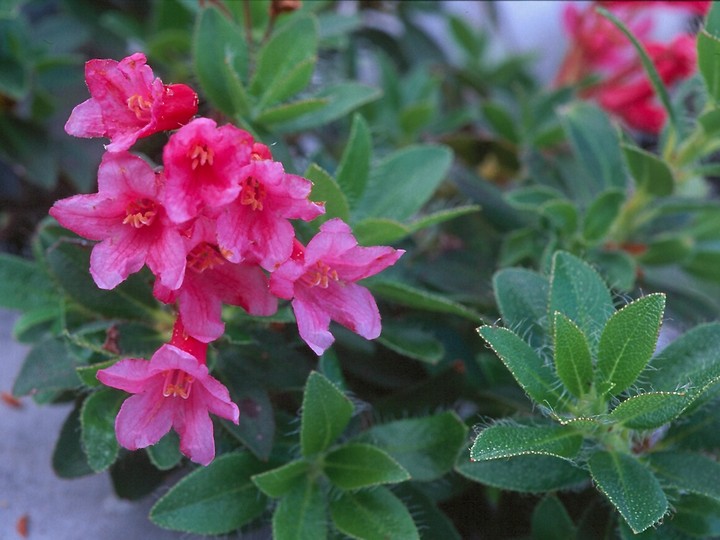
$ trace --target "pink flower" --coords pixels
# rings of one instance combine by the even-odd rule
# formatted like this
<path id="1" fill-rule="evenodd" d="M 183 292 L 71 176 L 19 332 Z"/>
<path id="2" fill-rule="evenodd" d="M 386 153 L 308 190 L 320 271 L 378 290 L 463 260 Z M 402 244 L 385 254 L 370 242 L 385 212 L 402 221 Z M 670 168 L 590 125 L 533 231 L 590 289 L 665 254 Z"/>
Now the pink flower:
<path id="1" fill-rule="evenodd" d="M 294 229 L 289 219 L 311 220 L 324 212 L 324 207 L 308 200 L 312 185 L 310 181 L 295 175 L 284 174 L 282 165 L 278 162 L 266 160 L 256 160 L 244 168 L 239 175 L 240 193 L 235 201 L 224 207 L 218 218 L 218 243 L 226 250 L 231 253 L 230 260 L 258 263 L 267 270 L 272 271 L 292 254 Z"/>
<path id="2" fill-rule="evenodd" d="M 90 260 L 90 273 L 100 289 L 111 289 L 147 264 L 163 285 L 172 289 L 178 288 L 184 276 L 186 253 L 183 238 L 175 225 L 170 222 L 160 201 L 162 188 L 162 178 L 143 160 L 126 152 L 104 154 L 98 173 L 98 194 L 78 195 L 57 201 L 48 212 L 63 226 L 88 239 L 101 241 L 93 248 Z"/>
<path id="3" fill-rule="evenodd" d="M 78 137 L 108 137 L 112 142 L 105 148 L 112 152 L 127 150 L 140 138 L 165 130 L 175 129 L 188 122 L 197 112 L 198 99 L 196 93 L 189 87 L 183 84 L 164 85 L 159 78 L 155 78 L 150 67 L 146 65 L 146 56 L 141 53 L 136 53 L 118 62 L 113 60 L 95 59 L 86 63 L 85 70 L 86 83 L 92 97 L 74 108 L 64 130 L 69 134 Z"/>
<path id="4" fill-rule="evenodd" d="M 216 242 L 214 222 L 208 218 L 200 216 L 192 225 L 192 235 L 188 243 L 186 271 L 184 280 L 178 290 L 173 290 L 156 281 L 154 291 L 156 298 L 165 303 L 177 302 L 187 333 L 202 342 L 210 342 L 221 336 L 225 329 L 220 316 L 223 302 L 232 305 L 241 306 L 252 315 L 266 316 L 274 313 L 277 309 L 277 298 L 270 294 L 266 276 L 259 267 L 242 263 L 231 263 Z"/>
<path id="5" fill-rule="evenodd" d="M 253 146 L 252 135 L 230 124 L 218 128 L 213 120 L 206 118 L 198 118 L 183 127 L 171 136 L 164 149 L 163 158 L 167 180 L 166 203 L 170 218 L 178 224 L 197 216 L 203 208 L 212 209 L 220 207 L 233 201 L 242 190 L 238 177 L 242 168 L 250 163 Z"/>
<path id="6" fill-rule="evenodd" d="M 179 346 L 178 339 L 174 336 L 172 342 L 161 347 L 149 360 L 130 358 L 121 360 L 112 366 L 98 371 L 97 377 L 103 384 L 134 394 L 122 404 L 115 423 L 116 434 L 119 444 L 132 451 L 155 444 L 172 428 L 179 434 L 181 452 L 195 462 L 206 466 L 214 459 L 215 449 L 211 413 L 239 424 L 239 408 L 231 401 L 227 388 L 209 374 L 205 361 L 206 344 L 192 343 L 192 338 L 181 338 L 189 352 Z"/>
<path id="7" fill-rule="evenodd" d="M 676 8 L 697 15 L 706 15 L 710 8 L 711 4 L 711 0 L 600 0 L 597 3 L 609 9 L 621 9 L 634 10 L 651 7 L 667 7 Z"/>
<path id="8" fill-rule="evenodd" d="M 375 274 L 394 264 L 405 251 L 382 246 L 368 247 L 358 246 L 349 226 L 339 219 L 332 219 L 322 225 L 319 232 L 304 248 L 296 241 L 293 256 L 271 274 L 270 289 L 279 298 L 291 299 L 300 335 L 316 354 L 320 355 L 333 343 L 334 338 L 329 331 L 330 320 L 334 320 L 354 332 L 368 339 L 379 337 L 381 331 L 380 316 L 375 300 L 369 291 L 354 282 Z"/>

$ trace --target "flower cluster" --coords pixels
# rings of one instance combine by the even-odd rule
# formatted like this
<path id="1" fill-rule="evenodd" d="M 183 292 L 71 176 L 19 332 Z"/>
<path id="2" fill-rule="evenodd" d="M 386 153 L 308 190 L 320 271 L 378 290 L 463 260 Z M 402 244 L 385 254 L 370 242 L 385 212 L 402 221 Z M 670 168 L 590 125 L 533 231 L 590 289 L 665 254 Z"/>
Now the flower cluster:
<path id="1" fill-rule="evenodd" d="M 204 361 L 207 344 L 223 335 L 222 304 L 240 306 L 251 315 L 268 316 L 277 311 L 278 299 L 291 300 L 301 338 L 320 356 L 334 341 L 329 329 L 331 319 L 370 340 L 380 335 L 380 314 L 371 293 L 355 282 L 393 265 L 403 252 L 392 247 L 359 247 L 348 225 L 338 219 L 327 220 L 306 247 L 296 237 L 292 220 L 310 221 L 324 213 L 324 204 L 310 201 L 311 181 L 285 172 L 282 164 L 273 160 L 270 150 L 249 133 L 230 124 L 219 126 L 212 119 L 196 117 L 198 100 L 195 92 L 184 84 L 166 85 L 152 73 L 144 55 L 139 52 L 120 61 L 92 60 L 86 64 L 86 81 L 92 98 L 74 108 L 65 130 L 74 136 L 110 138 L 98 172 L 98 193 L 58 200 L 49 212 L 61 225 L 96 243 L 91 251 L 90 272 L 98 288 L 112 289 L 146 265 L 155 276 L 153 292 L 158 301 L 175 306 L 178 314 L 172 340 L 155 353 L 150 361 L 129 358 L 97 373 L 104 384 L 136 394 L 125 402 L 115 423 L 119 442 L 128 449 L 142 448 L 158 441 L 172 426 L 180 435 L 182 452 L 198 463 L 208 464 L 215 454 L 208 411 L 238 423 L 238 411 L 224 386 L 210 376 Z M 128 151 L 138 138 L 173 129 L 163 150 L 162 167 L 156 168 Z"/>
<path id="2" fill-rule="evenodd" d="M 596 1 L 581 8 L 574 4 L 567 4 L 564 13 L 564 24 L 570 36 L 570 46 L 556 78 L 556 85 L 573 84 L 583 82 L 588 83 L 581 91 L 582 97 L 596 100 L 605 110 L 620 118 L 631 128 L 654 134 L 659 133 L 665 121 L 666 113 L 657 101 L 652 85 L 630 41 L 609 21 L 596 12 L 596 5 L 612 10 L 629 28 L 644 46 L 662 81 L 669 87 L 688 77 L 695 71 L 696 59 L 695 37 L 689 34 L 682 34 L 667 42 L 654 41 L 650 35 L 654 23 L 647 8 L 667 7 L 680 9 L 695 15 L 704 15 L 710 7 L 710 2 L 700 1 L 677 2 L 673 1 L 638 2 L 618 1 Z M 596 83 L 589 80 L 591 75 L 600 75 Z"/>

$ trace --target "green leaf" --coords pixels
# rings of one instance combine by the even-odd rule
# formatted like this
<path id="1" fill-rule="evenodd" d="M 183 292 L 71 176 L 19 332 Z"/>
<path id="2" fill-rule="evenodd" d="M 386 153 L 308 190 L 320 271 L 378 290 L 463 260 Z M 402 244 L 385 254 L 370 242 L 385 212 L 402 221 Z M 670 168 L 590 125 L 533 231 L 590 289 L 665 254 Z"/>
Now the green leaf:
<path id="1" fill-rule="evenodd" d="M 344 82 L 325 86 L 319 92 L 307 98 L 312 99 L 326 100 L 326 106 L 288 122 L 278 123 L 274 126 L 274 130 L 280 133 L 286 133 L 304 131 L 326 124 L 343 117 L 359 107 L 378 98 L 381 94 L 380 90 L 369 86 L 354 82 Z"/>
<path id="2" fill-rule="evenodd" d="M 332 218 L 339 218 L 346 222 L 349 222 L 349 208 L 348 201 L 337 182 L 323 169 L 313 163 L 306 171 L 304 176 L 313 182 L 312 190 L 310 195 L 310 199 L 316 202 L 324 203 L 326 213 L 315 219 L 314 223 L 319 225 Z"/>
<path id="3" fill-rule="evenodd" d="M 326 450 L 344 430 L 351 418 L 354 408 L 350 400 L 332 383 L 320 373 L 313 371 L 308 377 L 306 385 L 302 408 L 300 440 L 302 456 L 308 456 Z"/>
<path id="4" fill-rule="evenodd" d="M 483 326 L 478 329 L 479 334 L 491 347 L 512 374 L 518 383 L 535 402 L 541 405 L 552 409 L 557 407 L 562 401 L 562 397 L 558 389 L 558 382 L 552 370 L 536 352 L 525 342 L 519 337 L 508 329 L 496 327 Z"/>
<path id="5" fill-rule="evenodd" d="M 452 154 L 447 147 L 433 145 L 424 145 L 407 147 L 393 153 L 384 159 L 371 171 L 363 198 L 359 201 L 354 211 L 356 218 L 369 217 L 384 217 L 403 221 L 413 216 L 431 197 L 445 177 L 451 164 Z"/>
<path id="6" fill-rule="evenodd" d="M 493 277 L 493 286 L 499 309 L 506 327 L 513 329 L 517 334 L 523 336 L 525 340 L 533 346 L 539 346 L 543 341 L 545 330 L 540 322 L 546 318 L 549 289 L 548 279 L 533 271 L 522 268 L 506 268 L 496 273 Z"/>
<path id="7" fill-rule="evenodd" d="M 627 523 L 636 534 L 645 530 L 657 523 L 668 510 L 668 501 L 658 481 L 649 469 L 631 455 L 604 451 L 597 451 L 589 460 L 589 466 L 592 477 L 598 488 L 609 500 L 621 514 Z"/>
<path id="8" fill-rule="evenodd" d="M 677 236 L 670 233 L 656 236 L 652 241 L 647 244 L 647 249 L 637 257 L 639 261 L 646 265 L 665 265 L 685 262 L 693 249 L 693 241 L 690 237 L 684 236 Z"/>
<path id="9" fill-rule="evenodd" d="M 537 493 L 568 488 L 588 479 L 587 473 L 567 460 L 545 455 L 524 455 L 505 460 L 474 461 L 464 460 L 456 466 L 457 472 L 469 479 L 480 483 L 499 488 L 518 492 Z"/>
<path id="10" fill-rule="evenodd" d="M 655 196 L 667 196 L 671 195 L 674 189 L 675 181 L 671 170 L 665 161 L 647 151 L 635 146 L 624 144 L 622 148 L 632 176 L 635 180 L 637 188 Z"/>
<path id="11" fill-rule="evenodd" d="M 563 200 L 565 199 L 564 195 L 556 189 L 541 185 L 520 188 L 510 191 L 504 196 L 508 203 L 515 208 L 522 210 L 536 211 L 542 205 L 552 201 Z"/>
<path id="12" fill-rule="evenodd" d="M 399 281 L 390 281 L 385 279 L 367 281 L 368 288 L 378 297 L 410 308 L 439 313 L 453 314 L 462 317 L 475 323 L 481 323 L 481 316 L 472 310 L 439 294 L 415 287 Z"/>
<path id="13" fill-rule="evenodd" d="M 337 528 L 343 533 L 355 539 L 372 540 L 382 540 L 390 538 L 401 538 L 405 540 L 420 540 L 417 528 L 408 510 L 401 501 L 386 488 L 379 487 L 372 490 L 366 490 L 355 492 L 345 492 L 330 503 L 331 516 Z"/>
<path id="14" fill-rule="evenodd" d="M 6 162 L 15 164 L 22 179 L 28 181 L 45 190 L 50 190 L 55 187 L 58 180 L 58 165 L 57 154 L 53 151 L 54 145 L 50 143 L 48 132 L 34 123 L 5 114 L 0 114 L 0 157 L 4 157 Z M 0 68 L 0 79 L 4 73 Z"/>
<path id="15" fill-rule="evenodd" d="M 668 116 L 669 122 L 677 132 L 679 125 L 675 110 L 672 106 L 667 90 L 653 62 L 650 58 L 641 42 L 632 33 L 620 19 L 606 9 L 599 7 L 596 11 L 609 20 L 628 38 L 639 55 L 641 61 L 646 73 Z"/>
<path id="16" fill-rule="evenodd" d="M 273 33 L 269 41 L 262 46 L 258 54 L 256 68 L 248 89 L 253 95 L 260 96 L 258 105 L 261 109 L 285 99 L 304 89 L 310 81 L 315 65 L 318 42 L 318 34 L 317 21 L 310 15 L 303 15 L 296 18 Z"/>
<path id="17" fill-rule="evenodd" d="M 572 203 L 566 200 L 554 200 L 543 204 L 538 209 L 540 213 L 550 225 L 552 229 L 557 230 L 560 234 L 571 235 L 577 230 L 578 220 L 578 212 L 576 206 Z"/>
<path id="18" fill-rule="evenodd" d="M 53 471 L 61 478 L 70 479 L 93 474 L 93 470 L 89 465 L 81 444 L 80 408 L 76 407 L 70 413 L 63 424 L 58 438 L 53 451 L 52 460 Z"/>
<path id="19" fill-rule="evenodd" d="M 408 508 L 412 509 L 414 519 L 422 540 L 462 540 L 449 516 L 441 510 L 431 496 L 423 492 L 423 484 L 417 484 L 410 481 L 393 487 L 393 491 L 403 502 Z"/>
<path id="20" fill-rule="evenodd" d="M 561 251 L 555 253 L 552 262 L 550 285 L 549 314 L 560 312 L 574 322 L 589 340 L 591 351 L 595 349 L 600 333 L 611 314 L 615 312 L 610 293 L 599 274 L 585 262 L 571 254 Z"/>
<path id="21" fill-rule="evenodd" d="M 460 418 L 451 410 L 432 416 L 401 420 L 374 426 L 364 433 L 358 440 L 371 443 L 384 450 L 408 471 L 414 481 L 429 481 L 439 478 L 451 469 L 460 450 L 465 448 L 467 428 Z"/>
<path id="22" fill-rule="evenodd" d="M 273 515 L 272 526 L 274 540 L 322 540 L 327 538 L 327 523 L 326 512 L 327 504 L 323 492 L 314 481 L 306 477 L 304 481 L 294 486 L 288 494 L 281 499 Z"/>
<path id="23" fill-rule="evenodd" d="M 111 466 L 115 461 L 119 452 L 119 446 L 115 434 L 115 420 L 122 403 L 127 397 L 125 393 L 112 389 L 103 389 L 92 394 L 84 401 L 81 411 L 82 443 L 90 466 L 95 472 L 100 472 Z"/>
<path id="24" fill-rule="evenodd" d="M 613 383 L 612 393 L 616 395 L 629 387 L 648 363 L 655 349 L 663 316 L 665 301 L 665 294 L 656 293 L 641 298 L 627 305 L 610 318 L 601 335 L 598 350 L 597 367 L 604 380 Z"/>
<path id="25" fill-rule="evenodd" d="M 170 430 L 167 434 L 160 439 L 154 446 L 147 447 L 146 451 L 151 462 L 155 467 L 162 471 L 170 470 L 177 466 L 181 461 L 183 457 L 179 449 L 179 437 L 174 430 Z"/>
<path id="26" fill-rule="evenodd" d="M 555 495 L 550 494 L 544 497 L 536 506 L 533 512 L 531 521 L 532 533 L 533 540 L 556 540 L 567 539 L 576 537 L 576 528 L 562 503 Z"/>
<path id="27" fill-rule="evenodd" d="M 213 7 L 201 11 L 198 18 L 193 43 L 193 60 L 194 70 L 201 88 L 209 100 L 219 109 L 230 116 L 247 115 L 250 109 L 247 95 L 242 83 L 247 78 L 248 60 L 248 52 L 244 34 L 240 28 Z"/>
<path id="28" fill-rule="evenodd" d="M 409 473 L 387 453 L 376 446 L 360 443 L 351 443 L 342 446 L 327 454 L 323 462 L 323 470 L 333 484 L 343 490 L 350 490 L 390 483 L 399 483 L 410 479 Z"/>
<path id="29" fill-rule="evenodd" d="M 480 210 L 482 208 L 477 205 L 466 205 L 433 212 L 428 214 L 427 214 L 411 222 L 409 225 L 410 232 L 416 232 L 425 228 L 468 214 L 474 213 Z"/>
<path id="30" fill-rule="evenodd" d="M 24 361 L 21 370 L 14 383 L 12 393 L 16 396 L 23 396 L 40 392 L 52 391 L 51 392 L 77 388 L 81 384 L 75 370 L 77 360 L 70 352 L 62 339 L 50 338 L 36 344 L 30 351 Z"/>
<path id="31" fill-rule="evenodd" d="M 285 103 L 272 107 L 266 108 L 255 116 L 255 122 L 259 124 L 271 125 L 273 124 L 287 122 L 304 115 L 312 113 L 323 108 L 327 103 L 327 99 L 314 99 L 303 99 L 289 103 Z"/>
<path id="32" fill-rule="evenodd" d="M 699 71 L 702 76 L 710 96 L 715 103 L 720 102 L 720 40 L 717 36 L 713 35 L 705 29 L 698 32 L 697 39 L 698 67 Z"/>
<path id="33" fill-rule="evenodd" d="M 693 399 L 686 393 L 674 392 L 649 392 L 631 397 L 621 403 L 610 413 L 609 418 L 632 429 L 655 429 L 677 418 L 687 407 Z"/>
<path id="34" fill-rule="evenodd" d="M 182 479 L 154 504 L 150 512 L 150 519 L 158 526 L 169 529 L 200 534 L 223 534 L 234 530 L 261 515 L 266 505 L 266 499 L 258 491 L 250 480 L 251 476 L 268 467 L 248 453 L 233 453 L 218 457 L 207 467 L 197 469 Z"/>
<path id="35" fill-rule="evenodd" d="M 470 452 L 472 460 L 479 461 L 528 455 L 546 455 L 568 459 L 576 456 L 582 443 L 582 435 L 573 428 L 562 426 L 531 426 L 509 425 L 493 425 L 482 430 L 474 442 Z"/>
<path id="36" fill-rule="evenodd" d="M 388 321 L 383 323 L 382 334 L 377 339 L 379 343 L 401 355 L 433 365 L 441 361 L 445 354 L 445 349 L 442 343 L 431 332 L 424 330 L 413 323 L 407 323 L 399 321 Z"/>
<path id="37" fill-rule="evenodd" d="M 19 257 L 2 253 L 0 257 L 0 307 L 25 311 L 45 307 L 51 304 L 57 304 L 59 297 L 47 275 L 38 264 L 32 262 Z"/>
<path id="38" fill-rule="evenodd" d="M 356 114 L 353 119 L 349 138 L 336 172 L 337 183 L 341 188 L 351 205 L 361 197 L 364 192 L 369 176 L 372 145 L 370 130 L 365 120 L 360 114 Z"/>
<path id="39" fill-rule="evenodd" d="M 685 452 L 663 452 L 649 454 L 649 464 L 656 475 L 665 485 L 669 485 L 684 492 L 696 493 L 720 501 L 720 484 L 718 480 L 720 476 L 720 464 L 716 460 L 701 454 Z"/>
<path id="40" fill-rule="evenodd" d="M 109 360 L 85 366 L 80 366 L 75 368 L 77 375 L 83 384 L 91 388 L 97 387 L 103 385 L 97 378 L 97 373 L 99 370 L 107 368 L 115 364 L 118 360 L 117 357 Z"/>
<path id="41" fill-rule="evenodd" d="M 278 498 L 286 494 L 292 489 L 303 481 L 307 474 L 310 464 L 303 460 L 296 460 L 285 464 L 280 467 L 255 475 L 251 478 L 253 482 L 262 492 L 271 497 Z"/>
<path id="42" fill-rule="evenodd" d="M 272 404 L 269 395 L 265 389 L 254 384 L 238 380 L 244 376 L 242 372 L 235 370 L 227 370 L 226 378 L 233 401 L 239 406 L 240 417 L 238 425 L 224 419 L 220 420 L 221 424 L 232 436 L 238 440 L 257 457 L 262 460 L 267 460 L 272 450 L 275 431 L 275 421 Z"/>
<path id="43" fill-rule="evenodd" d="M 41 307 L 31 309 L 25 312 L 15 320 L 12 331 L 12 336 L 17 342 L 30 344 L 34 343 L 42 339 L 49 332 L 54 332 L 57 327 L 57 323 L 61 320 L 64 312 L 61 302 Z"/>
<path id="44" fill-rule="evenodd" d="M 482 105 L 482 111 L 485 118 L 499 136 L 514 144 L 519 144 L 520 138 L 516 127 L 517 122 L 507 111 L 496 103 L 489 101 Z"/>
<path id="45" fill-rule="evenodd" d="M 569 319 L 559 312 L 555 312 L 554 321 L 554 343 L 555 347 L 554 356 L 555 365 L 558 376 L 565 386 L 574 396 L 581 398 L 589 391 L 593 381 L 593 369 L 591 355 L 586 338 L 580 329 Z"/>
<path id="46" fill-rule="evenodd" d="M 602 241 L 608 232 L 619 213 L 622 205 L 625 200 L 625 196 L 624 192 L 614 189 L 602 193 L 597 199 L 595 199 L 586 212 L 583 222 L 583 228 L 582 233 L 585 240 L 593 244 Z"/>
<path id="47" fill-rule="evenodd" d="M 617 132 L 605 113 L 596 106 L 579 101 L 561 110 L 560 117 L 563 127 L 576 157 L 588 176 L 589 183 L 586 188 L 591 198 L 609 188 L 617 188 L 624 189 L 626 184 L 626 172 Z"/>
<path id="48" fill-rule="evenodd" d="M 413 232 L 409 227 L 393 219 L 383 218 L 365 218 L 353 225 L 353 233 L 360 244 L 366 246 L 394 244 L 409 235 Z"/>

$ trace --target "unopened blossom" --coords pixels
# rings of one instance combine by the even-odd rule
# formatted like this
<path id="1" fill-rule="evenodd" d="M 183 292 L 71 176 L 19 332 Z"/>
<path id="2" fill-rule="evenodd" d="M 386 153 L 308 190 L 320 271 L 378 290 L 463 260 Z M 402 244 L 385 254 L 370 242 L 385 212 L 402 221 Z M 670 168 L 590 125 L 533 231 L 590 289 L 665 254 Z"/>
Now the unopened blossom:
<path id="1" fill-rule="evenodd" d="M 175 129 L 186 123 L 197 113 L 198 103 L 197 94 L 185 84 L 164 85 L 159 78 L 155 78 L 142 53 L 136 53 L 118 62 L 110 59 L 92 59 L 85 64 L 85 80 L 91 95 L 89 99 L 74 108 L 64 130 L 69 134 L 78 137 L 107 137 L 112 142 L 105 147 L 110 152 L 128 150 L 138 139 L 161 131 Z"/>
<path id="2" fill-rule="evenodd" d="M 231 254 L 230 259 L 234 261 L 245 261 L 259 264 L 267 270 L 272 271 L 292 254 L 294 229 L 288 219 L 299 219 L 310 221 L 325 211 L 323 206 L 308 200 L 312 185 L 310 181 L 301 177 L 284 173 L 281 163 L 268 160 L 255 160 L 242 170 L 239 176 L 240 192 L 235 200 L 224 207 L 218 217 L 218 243 Z"/>
<path id="3" fill-rule="evenodd" d="M 187 333 L 202 342 L 210 342 L 220 337 L 224 330 L 221 314 L 223 303 L 243 307 L 250 315 L 265 316 L 273 314 L 277 309 L 277 298 L 270 293 L 267 278 L 259 266 L 242 263 L 233 263 L 228 260 L 228 253 L 219 247 L 216 240 L 214 221 L 206 217 L 200 217 L 192 224 L 192 235 L 186 246 L 187 252 L 185 276 L 181 286 L 175 290 L 165 287 L 160 281 L 155 281 L 154 294 L 159 300 L 166 303 L 176 302 Z"/>
<path id="4" fill-rule="evenodd" d="M 111 289 L 147 264 L 163 285 L 171 289 L 177 288 L 182 281 L 185 269 L 186 250 L 181 232 L 168 218 L 164 207 L 160 201 L 162 189 L 162 175 L 154 172 L 150 165 L 140 158 L 126 152 L 108 153 L 104 155 L 98 171 L 98 194 L 78 195 L 57 201 L 49 212 L 61 225 L 88 239 L 100 241 L 93 248 L 90 259 L 90 273 L 100 289 Z"/>
<path id="5" fill-rule="evenodd" d="M 253 137 L 248 133 L 230 124 L 218 127 L 213 120 L 206 118 L 198 118 L 183 127 L 171 136 L 163 151 L 163 161 L 167 178 L 166 203 L 170 217 L 173 221 L 180 223 L 195 217 L 204 209 L 211 210 L 229 203 L 237 197 L 241 190 L 239 179 L 240 171 L 251 162 L 251 155 L 253 148 Z"/>
<path id="6" fill-rule="evenodd" d="M 98 371 L 97 377 L 103 384 L 134 394 L 123 402 L 115 422 L 116 436 L 121 446 L 130 450 L 134 450 L 154 445 L 172 428 L 179 434 L 181 452 L 195 462 L 207 466 L 215 456 L 213 426 L 209 412 L 238 424 L 239 420 L 239 408 L 231 400 L 227 388 L 209 373 L 205 361 L 207 345 L 184 334 L 179 318 L 171 342 L 160 347 L 149 361 L 138 358 L 129 358 L 121 360 L 112 366 Z"/>
<path id="7" fill-rule="evenodd" d="M 331 219 L 322 225 L 318 234 L 304 247 L 296 240 L 293 255 L 271 274 L 270 288 L 274 295 L 286 299 L 292 299 L 292 306 L 297 322 L 300 336 L 316 354 L 320 355 L 333 343 L 334 338 L 329 331 L 329 323 L 333 320 L 367 339 L 377 338 L 381 331 L 381 322 L 377 305 L 370 291 L 356 282 L 377 273 L 394 264 L 405 251 L 383 246 L 365 247 L 359 246 L 348 225 L 339 219 Z"/>

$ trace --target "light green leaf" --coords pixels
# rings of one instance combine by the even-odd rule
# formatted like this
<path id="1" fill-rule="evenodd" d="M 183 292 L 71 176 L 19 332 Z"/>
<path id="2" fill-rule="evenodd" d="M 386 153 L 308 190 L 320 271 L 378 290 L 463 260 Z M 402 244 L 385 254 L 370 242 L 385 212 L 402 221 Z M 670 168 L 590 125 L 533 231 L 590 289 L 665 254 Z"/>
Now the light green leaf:
<path id="1" fill-rule="evenodd" d="M 119 446 L 115 433 L 115 419 L 122 403 L 128 397 L 125 393 L 112 389 L 103 389 L 92 394 L 84 401 L 81 411 L 82 444 L 90 466 L 95 472 L 100 472 L 111 466 L 115 461 L 119 452 Z"/>
<path id="2" fill-rule="evenodd" d="M 616 395 L 629 387 L 645 367 L 651 358 L 656 346 L 665 305 L 665 294 L 655 293 L 639 299 L 626 306 L 612 316 L 602 332 L 598 348 L 597 367 L 604 380 L 613 383 L 612 393 Z"/>
<path id="3" fill-rule="evenodd" d="M 569 319 L 557 311 L 554 318 L 554 343 L 555 347 L 554 356 L 555 365 L 558 376 L 568 390 L 579 399 L 589 391 L 593 381 L 593 369 L 591 355 L 586 338 L 580 329 Z"/>
<path id="4" fill-rule="evenodd" d="M 702 454 L 686 452 L 663 452 L 649 454 L 649 464 L 658 478 L 664 483 L 682 491 L 694 493 L 720 501 L 720 464 L 716 460 Z"/>
<path id="5" fill-rule="evenodd" d="M 401 420 L 374 426 L 364 433 L 358 440 L 371 443 L 384 450 L 409 472 L 414 481 L 430 481 L 440 477 L 451 469 L 460 450 L 465 448 L 467 428 L 460 418 L 451 410 L 433 416 Z"/>
<path id="6" fill-rule="evenodd" d="M 371 218 L 363 219 L 353 225 L 353 233 L 360 244 L 366 246 L 394 244 L 412 233 L 411 229 L 407 226 L 393 219 L 383 218 Z"/>
<path id="7" fill-rule="evenodd" d="M 591 243 L 596 243 L 602 241 L 608 232 L 619 213 L 622 205 L 625 200 L 625 193 L 619 190 L 613 189 L 603 193 L 595 199 L 586 212 L 583 222 L 582 232 L 584 239 Z"/>
<path id="8" fill-rule="evenodd" d="M 589 459 L 589 466 L 592 477 L 598 488 L 618 510 L 632 530 L 637 534 L 647 529 L 656 523 L 664 516 L 668 509 L 668 501 L 658 481 L 649 469 L 642 464 L 632 455 L 602 451 L 598 451 Z"/>
<path id="9" fill-rule="evenodd" d="M 404 323 L 400 321 L 388 321 L 383 323 L 382 334 L 377 340 L 385 346 L 401 355 L 433 365 L 437 364 L 444 357 L 445 349 L 442 343 L 430 332 L 423 329 L 412 323 Z"/>
<path id="10" fill-rule="evenodd" d="M 249 453 L 231 453 L 219 457 L 206 467 L 197 469 L 182 479 L 154 504 L 150 512 L 150 519 L 158 526 L 169 529 L 200 534 L 214 535 L 226 533 L 234 530 L 258 517 L 264 511 L 267 501 L 250 480 L 251 476 L 265 469 L 267 465 L 259 461 Z"/>
<path id="11" fill-rule="evenodd" d="M 549 283 L 547 278 L 533 271 L 522 268 L 506 268 L 496 273 L 493 277 L 493 286 L 499 309 L 506 327 L 510 328 L 527 341 L 533 346 L 538 346 L 542 343 L 545 330 L 542 324 L 546 321 L 549 290 Z"/>
<path id="12" fill-rule="evenodd" d="M 294 487 L 302 482 L 309 468 L 309 463 L 303 460 L 296 460 L 285 464 L 280 467 L 255 475 L 251 479 L 253 482 L 262 492 L 271 497 L 278 498 L 284 495 Z"/>
<path id="13" fill-rule="evenodd" d="M 332 483 L 339 488 L 345 490 L 350 490 L 390 483 L 399 483 L 410 479 L 409 473 L 387 453 L 376 446 L 360 443 L 351 443 L 340 447 L 326 455 L 323 464 L 323 470 Z"/>
<path id="14" fill-rule="evenodd" d="M 550 298 L 548 310 L 549 314 L 560 312 L 574 322 L 588 339 L 592 353 L 596 346 L 601 332 L 611 314 L 615 312 L 610 293 L 599 274 L 585 262 L 569 253 L 560 251 L 553 256 L 550 283 Z"/>
<path id="15" fill-rule="evenodd" d="M 687 407 L 693 399 L 686 393 L 674 392 L 649 392 L 631 397 L 619 404 L 609 415 L 610 419 L 633 429 L 655 429 L 677 418 Z"/>
<path id="16" fill-rule="evenodd" d="M 527 343 L 508 329 L 496 327 L 483 326 L 478 329 L 479 334 L 487 342 L 502 361 L 531 399 L 541 405 L 552 409 L 558 407 L 562 402 L 562 397 L 558 389 L 558 382 L 552 370 Z"/>
<path id="17" fill-rule="evenodd" d="M 474 442 L 470 452 L 472 460 L 479 461 L 528 455 L 546 455 L 568 459 L 576 456 L 582 443 L 582 435 L 573 428 L 564 426 L 531 426 L 509 425 L 494 425 L 482 430 Z"/>
<path id="18" fill-rule="evenodd" d="M 476 482 L 503 489 L 520 492 L 537 493 L 557 490 L 571 487 L 588 480 L 588 475 L 584 470 L 574 465 L 569 460 L 546 455 L 522 455 L 506 460 L 502 459 L 472 462 L 466 459 L 456 465 L 456 471 L 462 475 Z"/>
<path id="19" fill-rule="evenodd" d="M 420 540 L 417 528 L 408 510 L 401 501 L 386 488 L 379 487 L 372 490 L 366 490 L 355 492 L 345 492 L 330 503 L 330 510 L 332 518 L 338 530 L 352 538 L 366 540 L 384 540 L 390 538 L 401 538 L 405 540 Z"/>
<path id="20" fill-rule="evenodd" d="M 356 114 L 353 118 L 350 135 L 336 172 L 337 182 L 352 206 L 362 195 L 368 180 L 372 147 L 372 143 L 369 126 L 360 114 Z"/>
<path id="21" fill-rule="evenodd" d="M 327 504 L 324 494 L 317 484 L 312 479 L 305 477 L 303 482 L 298 482 L 280 501 L 273 515 L 272 526 L 274 540 L 322 540 L 327 538 L 327 521 L 326 512 Z"/>
<path id="22" fill-rule="evenodd" d="M 313 163 L 305 172 L 304 176 L 313 182 L 313 186 L 310 196 L 311 200 L 324 203 L 326 212 L 313 221 L 318 225 L 332 218 L 339 218 L 346 222 L 349 222 L 349 208 L 348 201 L 337 182 L 324 169 Z"/>
<path id="23" fill-rule="evenodd" d="M 351 418 L 354 407 L 348 398 L 332 383 L 320 373 L 313 371 L 307 379 L 302 409 L 300 439 L 302 455 L 307 456 L 326 450 L 344 430 Z"/>
<path id="24" fill-rule="evenodd" d="M 407 147 L 397 151 L 385 158 L 371 171 L 364 195 L 354 210 L 355 218 L 372 217 L 384 217 L 403 221 L 411 217 L 428 201 L 445 177 L 451 163 L 452 155 L 448 148 L 441 146 L 423 145 Z"/>
<path id="25" fill-rule="evenodd" d="M 665 161 L 647 151 L 635 146 L 624 144 L 622 147 L 632 176 L 635 180 L 636 186 L 640 189 L 650 194 L 658 196 L 670 196 L 674 190 L 675 181 L 671 170 Z"/>
<path id="26" fill-rule="evenodd" d="M 247 79 L 248 55 L 245 37 L 241 29 L 217 10 L 211 7 L 201 11 L 197 21 L 193 42 L 193 62 L 196 76 L 205 95 L 223 112 L 231 116 L 248 114 L 250 106 L 243 83 Z"/>
<path id="27" fill-rule="evenodd" d="M 697 34 L 698 69 L 704 80 L 710 96 L 716 103 L 720 102 L 720 40 L 717 36 L 713 35 L 704 28 Z"/>

